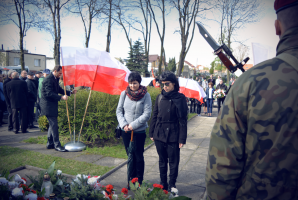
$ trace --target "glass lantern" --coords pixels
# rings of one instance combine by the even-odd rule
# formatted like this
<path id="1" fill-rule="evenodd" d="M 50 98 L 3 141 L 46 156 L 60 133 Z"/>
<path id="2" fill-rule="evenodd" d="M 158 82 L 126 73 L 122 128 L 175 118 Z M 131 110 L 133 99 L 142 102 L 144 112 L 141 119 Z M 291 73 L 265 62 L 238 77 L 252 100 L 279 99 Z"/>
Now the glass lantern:
<path id="1" fill-rule="evenodd" d="M 48 173 L 46 172 L 44 176 L 42 185 L 41 190 L 41 192 L 44 188 L 45 190 L 45 197 L 48 198 L 50 197 L 50 195 L 53 191 L 53 186 L 50 180 L 50 177 Z"/>

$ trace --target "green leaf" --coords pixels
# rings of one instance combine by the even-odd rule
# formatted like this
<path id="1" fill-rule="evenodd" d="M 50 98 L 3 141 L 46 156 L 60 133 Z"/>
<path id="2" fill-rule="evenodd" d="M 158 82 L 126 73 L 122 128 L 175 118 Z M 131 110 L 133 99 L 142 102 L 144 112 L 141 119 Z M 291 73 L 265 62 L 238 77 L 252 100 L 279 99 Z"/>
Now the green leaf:
<path id="1" fill-rule="evenodd" d="M 55 159 L 52 164 L 50 166 L 47 171 L 50 176 L 52 176 L 54 172 L 55 163 Z"/>
<path id="2" fill-rule="evenodd" d="M 31 188 L 34 184 L 32 183 L 27 187 Z"/>

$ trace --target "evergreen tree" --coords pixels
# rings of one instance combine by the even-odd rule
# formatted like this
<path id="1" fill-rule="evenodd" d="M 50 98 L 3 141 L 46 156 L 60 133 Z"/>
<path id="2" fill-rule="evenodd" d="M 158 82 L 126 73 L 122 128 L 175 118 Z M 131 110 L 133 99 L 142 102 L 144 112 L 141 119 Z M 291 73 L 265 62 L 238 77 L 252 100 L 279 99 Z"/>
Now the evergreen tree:
<path id="1" fill-rule="evenodd" d="M 176 64 L 175 57 L 171 59 L 170 57 L 168 65 L 168 70 L 174 73 L 175 73 L 176 69 Z"/>
<path id="2" fill-rule="evenodd" d="M 126 65 L 127 66 L 129 70 L 138 72 L 141 74 L 145 75 L 149 73 L 147 68 L 149 67 L 146 64 L 146 58 L 144 50 L 144 46 L 141 44 L 143 43 L 138 40 L 134 42 L 134 44 L 130 50 L 129 53 L 128 61 Z"/>

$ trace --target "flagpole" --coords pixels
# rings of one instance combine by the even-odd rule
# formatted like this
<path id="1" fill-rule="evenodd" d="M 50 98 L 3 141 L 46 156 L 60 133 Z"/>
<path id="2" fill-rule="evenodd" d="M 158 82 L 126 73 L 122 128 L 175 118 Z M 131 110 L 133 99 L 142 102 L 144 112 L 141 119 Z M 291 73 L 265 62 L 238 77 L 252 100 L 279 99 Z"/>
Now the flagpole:
<path id="1" fill-rule="evenodd" d="M 93 81 L 92 85 L 90 89 L 90 91 L 86 107 L 82 123 L 80 131 L 78 138 L 78 142 L 79 141 L 83 126 L 84 122 L 84 121 L 88 107 L 91 95 L 92 89 L 93 89 L 94 81 Z M 97 71 L 98 67 L 98 66 L 97 64 L 96 69 L 94 76 L 94 79 L 92 80 L 94 80 L 96 76 Z"/>
<path id="2" fill-rule="evenodd" d="M 71 129 L 69 116 L 68 105 L 67 101 L 66 99 L 66 104 L 67 114 L 69 126 L 70 138 L 71 136 Z M 66 87 L 64 84 L 64 91 L 65 95 L 67 95 L 66 92 Z M 64 80 L 63 80 L 64 82 L 66 81 Z"/>
<path id="3" fill-rule="evenodd" d="M 75 121 L 76 117 L 75 119 L 76 115 L 75 116 L 76 108 L 76 92 L 74 95 L 74 144 L 75 142 Z"/>

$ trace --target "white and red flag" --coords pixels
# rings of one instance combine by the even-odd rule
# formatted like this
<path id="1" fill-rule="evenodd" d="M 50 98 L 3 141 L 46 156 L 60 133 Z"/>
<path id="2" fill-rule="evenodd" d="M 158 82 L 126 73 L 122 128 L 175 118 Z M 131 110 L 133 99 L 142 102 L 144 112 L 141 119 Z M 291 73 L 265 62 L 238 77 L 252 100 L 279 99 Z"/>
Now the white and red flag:
<path id="1" fill-rule="evenodd" d="M 91 87 L 91 90 L 102 92 L 114 95 L 120 95 L 123 90 L 125 90 L 128 85 L 128 77 L 130 73 L 129 69 L 117 60 L 110 55 L 110 53 L 90 48 L 61 47 L 61 54 L 63 71 L 64 85 L 74 85 L 75 87 L 82 86 Z"/>
<path id="2" fill-rule="evenodd" d="M 179 92 L 184 94 L 185 96 L 189 98 L 193 98 L 196 99 L 202 103 L 203 103 L 203 98 L 207 97 L 203 89 L 198 83 L 197 81 L 190 79 L 183 78 L 179 77 L 179 80 L 178 78 L 180 88 Z"/>

